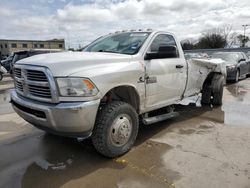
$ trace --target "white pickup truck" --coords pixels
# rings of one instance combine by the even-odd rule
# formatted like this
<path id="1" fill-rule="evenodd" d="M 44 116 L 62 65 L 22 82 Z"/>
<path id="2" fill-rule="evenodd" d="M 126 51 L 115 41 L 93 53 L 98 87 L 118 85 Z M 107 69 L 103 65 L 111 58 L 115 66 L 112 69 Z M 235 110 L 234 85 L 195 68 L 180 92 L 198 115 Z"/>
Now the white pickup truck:
<path id="1" fill-rule="evenodd" d="M 225 64 L 219 60 L 206 60 L 196 59 L 186 61 L 180 43 L 172 33 L 157 31 L 133 31 L 110 34 L 100 38 L 87 46 L 83 52 L 69 52 L 39 55 L 18 61 L 14 67 L 15 90 L 11 91 L 11 100 L 14 110 L 24 119 L 35 126 L 47 132 L 64 136 L 87 138 L 91 136 L 94 145 L 98 152 L 107 157 L 115 157 L 126 153 L 133 145 L 137 136 L 140 118 L 146 124 L 154 123 L 174 116 L 173 109 L 169 106 L 180 103 L 184 99 L 202 93 L 202 104 L 220 105 L 222 101 L 223 90 L 226 74 Z M 157 111 L 162 112 L 157 115 Z"/>

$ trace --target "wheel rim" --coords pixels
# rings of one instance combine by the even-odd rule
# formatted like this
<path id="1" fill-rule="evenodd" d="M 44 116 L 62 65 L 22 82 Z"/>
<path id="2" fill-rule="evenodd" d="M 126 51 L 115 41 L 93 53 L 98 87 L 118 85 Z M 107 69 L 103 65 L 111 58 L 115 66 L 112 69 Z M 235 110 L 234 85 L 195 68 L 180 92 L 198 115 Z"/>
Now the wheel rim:
<path id="1" fill-rule="evenodd" d="M 113 145 L 118 146 L 120 146 L 119 147 L 124 145 L 128 142 L 132 132 L 132 122 L 131 117 L 126 114 L 121 114 L 114 120 L 111 126 L 110 133 L 110 139 Z"/>

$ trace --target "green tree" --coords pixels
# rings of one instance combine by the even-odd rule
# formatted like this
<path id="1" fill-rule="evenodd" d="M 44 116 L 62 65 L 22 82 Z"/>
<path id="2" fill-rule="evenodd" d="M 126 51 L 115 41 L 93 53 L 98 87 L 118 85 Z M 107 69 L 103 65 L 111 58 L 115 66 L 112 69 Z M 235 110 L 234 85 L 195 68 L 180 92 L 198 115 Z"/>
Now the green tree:
<path id="1" fill-rule="evenodd" d="M 186 41 L 182 43 L 181 42 L 183 50 L 190 50 L 195 49 L 195 45 L 189 41 Z"/>
<path id="2" fill-rule="evenodd" d="M 198 48 L 205 49 L 219 48 L 223 48 L 227 45 L 227 41 L 223 35 L 216 33 L 205 33 L 199 40 L 198 44 L 197 45 Z"/>
<path id="3" fill-rule="evenodd" d="M 241 47 L 245 47 L 245 44 L 250 40 L 248 36 L 245 36 L 241 34 L 237 36 L 238 41 L 239 39 L 240 45 Z"/>

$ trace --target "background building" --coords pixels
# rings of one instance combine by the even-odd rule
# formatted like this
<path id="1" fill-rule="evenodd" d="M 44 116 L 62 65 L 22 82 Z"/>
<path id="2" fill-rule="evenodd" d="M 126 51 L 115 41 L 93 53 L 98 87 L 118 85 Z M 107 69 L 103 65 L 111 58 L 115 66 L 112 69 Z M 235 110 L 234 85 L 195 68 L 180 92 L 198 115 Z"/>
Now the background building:
<path id="1" fill-rule="evenodd" d="M 31 40 L 12 40 L 0 39 L 0 57 L 9 55 L 13 52 L 25 50 L 34 49 L 65 49 L 65 43 L 64 39 L 56 39 L 43 41 Z"/>

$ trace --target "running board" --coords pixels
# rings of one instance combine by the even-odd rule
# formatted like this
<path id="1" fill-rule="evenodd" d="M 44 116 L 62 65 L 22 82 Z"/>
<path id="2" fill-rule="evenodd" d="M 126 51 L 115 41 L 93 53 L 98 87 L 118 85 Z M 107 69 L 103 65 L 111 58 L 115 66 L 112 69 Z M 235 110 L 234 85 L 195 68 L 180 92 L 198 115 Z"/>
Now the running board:
<path id="1" fill-rule="evenodd" d="M 176 117 L 180 114 L 177 112 L 171 112 L 169 113 L 160 115 L 151 117 L 143 118 L 142 120 L 145 125 L 147 125 L 155 123 L 166 120 L 172 118 Z"/>

